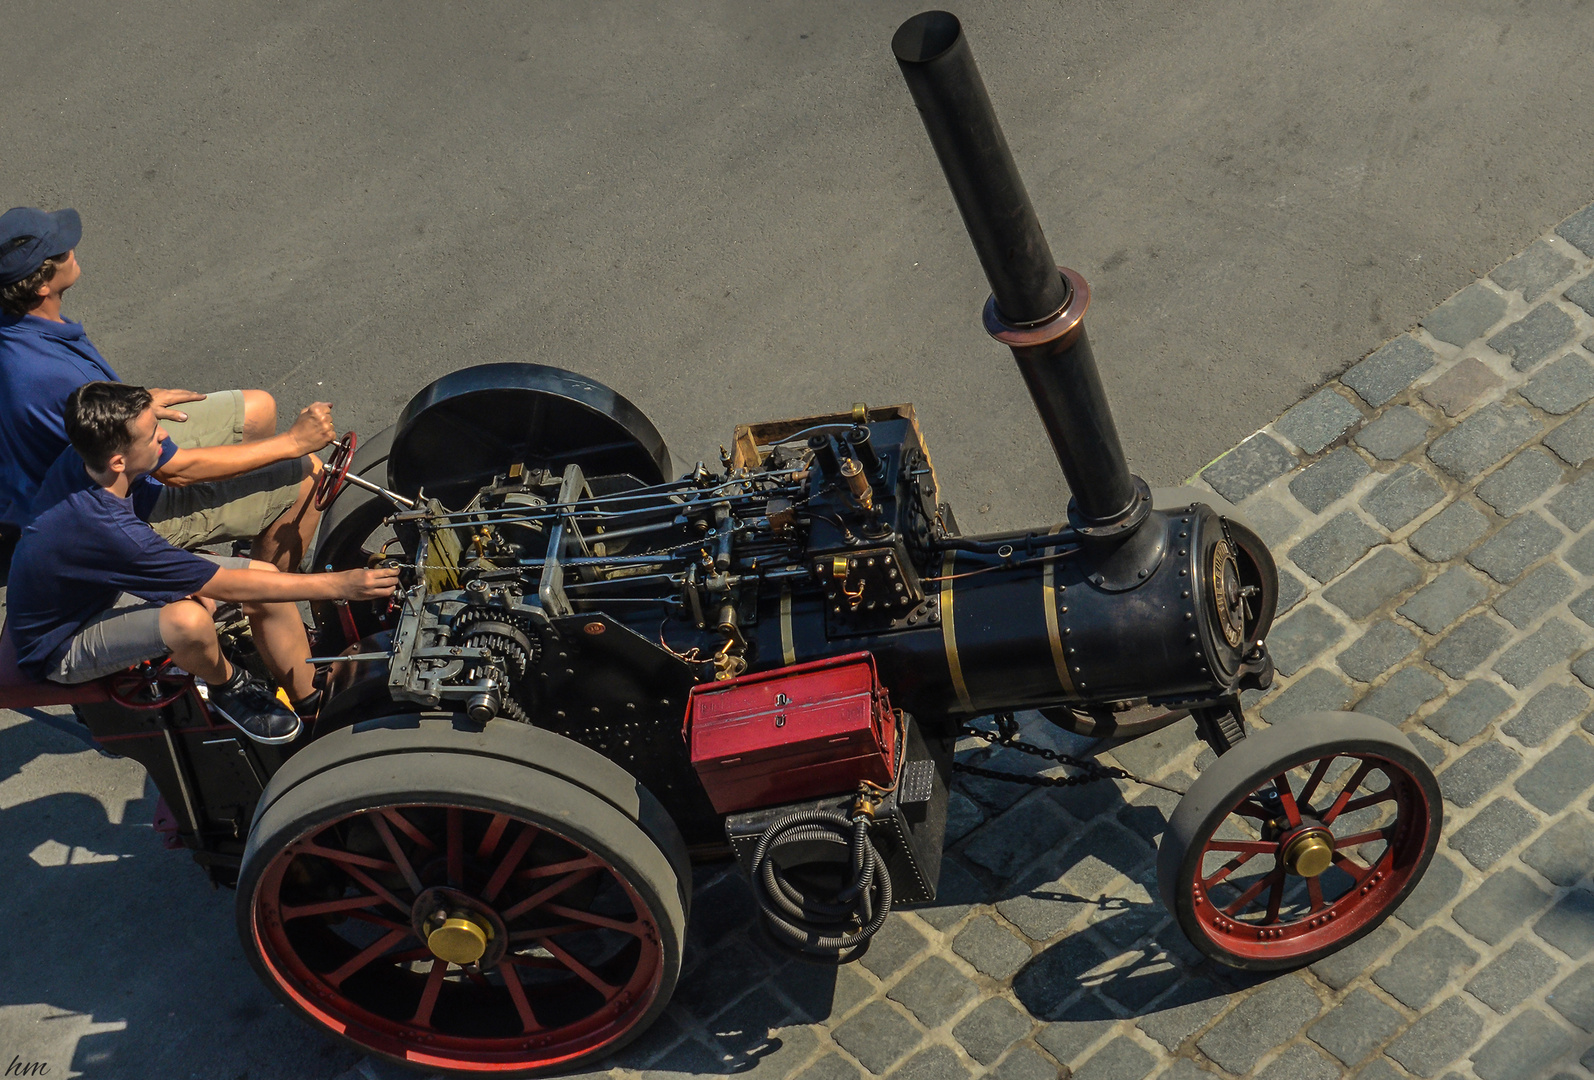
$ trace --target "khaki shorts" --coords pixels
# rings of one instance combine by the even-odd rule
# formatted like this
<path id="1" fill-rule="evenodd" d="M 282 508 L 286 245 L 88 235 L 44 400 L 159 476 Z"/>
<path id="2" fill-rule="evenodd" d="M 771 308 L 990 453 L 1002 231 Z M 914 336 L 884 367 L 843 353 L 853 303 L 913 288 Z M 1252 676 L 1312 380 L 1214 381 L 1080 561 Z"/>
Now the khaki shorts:
<path id="1" fill-rule="evenodd" d="M 160 611 L 165 605 L 148 601 L 129 593 L 121 593 L 110 607 L 84 625 L 48 662 L 46 675 L 51 681 L 68 684 L 83 683 L 123 670 L 141 661 L 166 656 L 170 651 L 160 633 Z M 250 560 L 201 553 L 201 556 L 227 569 L 248 569 Z"/>
<path id="2" fill-rule="evenodd" d="M 175 546 L 188 549 L 209 544 L 254 538 L 296 503 L 300 484 L 309 471 L 307 458 L 275 463 L 233 478 L 181 487 L 167 486 L 162 490 L 149 520 L 152 529 Z M 184 422 L 162 421 L 162 425 L 180 448 L 197 448 L 238 444 L 242 441 L 245 413 L 242 390 L 212 392 L 203 400 L 174 406 L 190 418 Z"/>

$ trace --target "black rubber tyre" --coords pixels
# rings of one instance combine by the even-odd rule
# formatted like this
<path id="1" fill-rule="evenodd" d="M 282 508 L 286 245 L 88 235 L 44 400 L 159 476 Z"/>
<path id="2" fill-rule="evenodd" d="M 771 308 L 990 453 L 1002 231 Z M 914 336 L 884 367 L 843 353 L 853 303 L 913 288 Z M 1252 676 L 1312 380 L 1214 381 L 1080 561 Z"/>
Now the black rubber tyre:
<path id="1" fill-rule="evenodd" d="M 1402 902 L 1422 877 L 1437 847 L 1442 825 L 1442 802 L 1434 775 L 1403 734 L 1381 719 L 1357 714 L 1319 712 L 1250 735 L 1206 769 L 1181 800 L 1169 820 L 1159 848 L 1157 867 L 1161 898 L 1193 945 L 1225 965 L 1254 970 L 1283 970 L 1313 963 L 1370 933 Z M 1313 873 L 1298 873 L 1290 852 L 1306 842 L 1327 844 L 1333 862 Z M 1268 893 L 1266 913 L 1251 910 Z M 1273 794 L 1282 778 L 1290 792 Z"/>
<path id="2" fill-rule="evenodd" d="M 683 841 L 658 802 L 617 766 L 578 744 L 524 725 L 496 720 L 480 731 L 448 721 L 393 717 L 333 732 L 300 752 L 277 773 L 261 797 L 240 872 L 236 922 L 249 959 L 268 986 L 302 1018 L 366 1052 L 408 1065 L 463 1074 L 538 1075 L 566 1071 L 608 1056 L 645 1031 L 666 1007 L 679 974 L 692 879 Z M 469 915 L 490 943 L 480 963 L 463 966 L 436 958 L 428 948 L 426 916 L 445 911 Z"/>

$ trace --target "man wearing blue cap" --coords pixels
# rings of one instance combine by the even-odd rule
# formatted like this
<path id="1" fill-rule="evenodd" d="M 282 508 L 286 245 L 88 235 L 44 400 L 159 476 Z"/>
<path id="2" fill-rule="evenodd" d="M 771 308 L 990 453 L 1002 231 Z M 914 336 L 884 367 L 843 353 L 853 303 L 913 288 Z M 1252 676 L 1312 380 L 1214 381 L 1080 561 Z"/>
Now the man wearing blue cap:
<path id="1" fill-rule="evenodd" d="M 290 571 L 299 564 L 318 522 L 311 495 L 319 462 L 309 456 L 336 437 L 328 404 L 319 402 L 302 411 L 289 431 L 276 435 L 276 402 L 262 390 L 235 390 L 205 395 L 183 390 L 151 389 L 156 409 L 170 436 L 155 476 L 165 485 L 148 520 L 157 533 L 178 547 L 189 548 L 230 540 L 253 539 L 252 557 Z M 30 507 L 46 473 L 68 445 L 63 415 L 67 394 L 87 382 L 120 379 L 86 337 L 82 326 L 61 316 L 62 294 L 79 279 L 75 249 L 83 233 L 78 213 L 70 208 L 51 212 L 21 206 L 0 215 L 0 532 L 13 534 L 32 519 Z"/>

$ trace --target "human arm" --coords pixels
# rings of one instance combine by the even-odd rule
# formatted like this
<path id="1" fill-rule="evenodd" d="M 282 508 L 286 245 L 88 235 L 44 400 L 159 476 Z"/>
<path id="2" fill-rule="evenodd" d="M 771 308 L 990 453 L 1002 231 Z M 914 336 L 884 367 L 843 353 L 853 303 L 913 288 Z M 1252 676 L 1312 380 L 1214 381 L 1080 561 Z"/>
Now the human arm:
<path id="1" fill-rule="evenodd" d="M 161 482 L 178 487 L 236 476 L 280 461 L 298 458 L 324 448 L 336 437 L 329 403 L 319 402 L 305 408 L 287 431 L 267 438 L 226 446 L 180 449 L 153 473 Z"/>
<path id="2" fill-rule="evenodd" d="M 215 600 L 237 602 L 291 602 L 301 600 L 348 600 L 379 599 L 390 595 L 399 584 L 397 569 L 352 570 L 336 573 L 286 574 L 271 570 L 237 569 L 221 568 L 198 591 L 198 595 Z"/>
<path id="3" fill-rule="evenodd" d="M 168 389 L 148 388 L 155 407 L 157 419 L 162 421 L 187 422 L 188 414 L 171 407 L 187 402 L 204 400 L 208 395 L 180 389 Z"/>

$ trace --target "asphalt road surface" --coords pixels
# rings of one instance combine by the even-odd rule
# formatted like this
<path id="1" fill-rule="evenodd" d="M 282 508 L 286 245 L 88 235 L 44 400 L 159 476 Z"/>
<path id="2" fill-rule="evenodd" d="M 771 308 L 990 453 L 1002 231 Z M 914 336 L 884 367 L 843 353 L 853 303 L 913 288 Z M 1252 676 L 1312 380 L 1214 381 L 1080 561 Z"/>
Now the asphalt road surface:
<path id="1" fill-rule="evenodd" d="M 1011 360 L 978 326 L 987 288 L 887 46 L 894 27 L 919 6 L 911 2 L 358 4 L 351 1 L 233 4 L 9 0 L 0 84 L 0 200 L 83 212 L 82 279 L 66 304 L 125 378 L 161 386 L 270 388 L 287 418 L 308 401 L 331 400 L 342 425 L 375 432 L 426 382 L 461 365 L 516 359 L 566 366 L 609 383 L 650 414 L 682 464 L 713 455 L 735 423 L 909 399 L 917 404 L 941 477 L 966 529 L 1034 526 L 1058 519 L 1067 494 Z M 959 11 L 1056 255 L 1092 281 L 1091 332 L 1133 467 L 1154 484 L 1182 479 L 1592 197 L 1594 23 L 1576 3 L 1073 3 L 969 1 Z M 331 1077 L 353 1059 L 302 1035 L 254 984 L 230 935 L 228 902 L 144 829 L 150 804 L 137 776 L 40 721 L 0 716 L 0 839 L 8 945 L 0 953 L 0 1065 L 31 1051 L 100 1076 Z"/>

